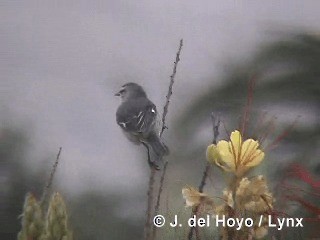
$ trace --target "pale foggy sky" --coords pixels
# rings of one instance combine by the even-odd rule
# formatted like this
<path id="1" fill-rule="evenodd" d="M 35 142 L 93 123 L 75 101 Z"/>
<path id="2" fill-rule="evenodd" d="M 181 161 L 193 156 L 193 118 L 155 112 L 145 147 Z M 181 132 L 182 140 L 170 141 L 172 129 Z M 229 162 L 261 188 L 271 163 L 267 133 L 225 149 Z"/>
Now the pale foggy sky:
<path id="1" fill-rule="evenodd" d="M 32 147 L 29 159 L 32 168 L 41 161 L 46 161 L 49 167 L 48 153 L 57 153 L 59 145 L 63 147 L 62 159 L 57 178 L 66 189 L 83 189 L 87 187 L 98 186 L 108 189 L 133 190 L 145 181 L 148 169 L 145 158 L 140 159 L 143 150 L 127 142 L 115 122 L 115 112 L 119 101 L 113 96 L 121 84 L 132 80 L 143 85 L 161 112 L 180 37 L 185 39 L 169 114 L 169 124 L 200 92 L 206 88 L 209 78 L 220 76 L 228 60 L 236 59 L 252 51 L 264 39 L 274 37 L 278 31 L 301 29 L 312 31 L 319 31 L 320 13 L 320 2 L 316 1 L 219 1 L 168 1 L 116 1 L 2 1 L 0 11 L 1 19 L 1 63 L 0 67 L 1 73 L 0 120 L 4 119 L 4 114 L 9 114 L 12 123 L 23 123 L 29 126 L 32 138 Z"/>

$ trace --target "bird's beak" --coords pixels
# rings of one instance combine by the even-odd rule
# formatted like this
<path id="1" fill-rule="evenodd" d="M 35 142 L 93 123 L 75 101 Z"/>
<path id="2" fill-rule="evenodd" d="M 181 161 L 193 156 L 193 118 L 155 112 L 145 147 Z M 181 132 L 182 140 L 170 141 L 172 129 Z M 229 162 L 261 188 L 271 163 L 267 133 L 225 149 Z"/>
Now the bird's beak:
<path id="1" fill-rule="evenodd" d="M 113 96 L 120 96 L 120 92 L 118 92 Z"/>

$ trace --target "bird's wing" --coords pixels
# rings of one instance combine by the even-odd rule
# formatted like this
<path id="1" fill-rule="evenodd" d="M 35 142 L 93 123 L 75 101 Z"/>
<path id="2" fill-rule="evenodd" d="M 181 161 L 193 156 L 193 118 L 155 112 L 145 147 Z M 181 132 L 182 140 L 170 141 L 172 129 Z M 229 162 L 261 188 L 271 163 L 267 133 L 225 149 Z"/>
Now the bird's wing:
<path id="1" fill-rule="evenodd" d="M 134 133 L 146 133 L 153 129 L 157 114 L 156 106 L 150 101 L 144 101 L 136 102 L 132 101 L 127 103 L 127 104 L 120 107 L 117 113 L 117 123 L 123 130 L 128 131 Z"/>
<path id="2" fill-rule="evenodd" d="M 148 106 L 142 111 L 141 110 L 137 116 L 137 125 L 136 125 L 139 132 L 144 133 L 148 132 L 153 129 L 155 122 L 157 113 L 156 108 L 153 104 Z"/>

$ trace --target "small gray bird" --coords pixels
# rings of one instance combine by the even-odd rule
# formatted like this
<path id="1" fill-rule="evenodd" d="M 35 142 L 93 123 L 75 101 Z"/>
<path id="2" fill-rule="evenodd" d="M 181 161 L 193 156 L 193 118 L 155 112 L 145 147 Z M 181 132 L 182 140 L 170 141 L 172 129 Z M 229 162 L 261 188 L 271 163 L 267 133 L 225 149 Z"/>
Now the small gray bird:
<path id="1" fill-rule="evenodd" d="M 146 93 L 140 85 L 131 82 L 123 85 L 119 92 L 114 95 L 116 96 L 120 96 L 122 101 L 116 112 L 116 119 L 117 123 L 122 129 L 129 140 L 136 144 L 142 143 L 148 150 L 148 158 L 149 164 L 159 170 L 159 164 L 164 156 L 169 154 L 167 146 L 163 143 L 161 141 L 156 131 L 157 110 L 155 105 L 148 99 Z M 152 155 L 150 157 L 150 147 L 152 151 Z"/>

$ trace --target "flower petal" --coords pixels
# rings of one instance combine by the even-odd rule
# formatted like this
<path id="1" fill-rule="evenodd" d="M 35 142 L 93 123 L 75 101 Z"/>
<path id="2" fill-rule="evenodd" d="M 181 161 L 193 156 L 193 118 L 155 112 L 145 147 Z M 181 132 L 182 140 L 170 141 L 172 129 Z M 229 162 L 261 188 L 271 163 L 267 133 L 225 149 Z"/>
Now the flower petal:
<path id="1" fill-rule="evenodd" d="M 246 166 L 251 167 L 252 167 L 256 166 L 260 164 L 264 158 L 265 154 L 260 150 L 256 150 L 252 158 L 253 159 L 250 159 L 246 164 L 245 162 Z"/>
<path id="2" fill-rule="evenodd" d="M 236 130 L 232 132 L 230 136 L 230 140 L 229 145 L 235 160 L 237 162 L 240 157 L 240 151 L 242 143 L 242 138 L 240 132 L 237 130 Z"/>
<path id="3" fill-rule="evenodd" d="M 242 165 L 244 165 L 248 167 L 253 167 L 258 165 L 259 164 L 260 164 L 264 157 L 264 153 L 260 150 L 258 149 L 259 145 L 259 142 L 252 139 L 248 139 L 244 142 L 243 143 L 241 151 L 241 161 Z"/>
<path id="4" fill-rule="evenodd" d="M 252 139 L 247 139 L 247 140 L 243 142 L 241 150 L 241 159 L 246 160 L 244 159 L 248 158 L 248 156 L 252 155 L 253 152 L 258 148 L 259 144 L 258 142 Z"/>
<path id="5" fill-rule="evenodd" d="M 230 152 L 229 143 L 226 141 L 222 140 L 218 142 L 217 147 L 220 157 L 217 159 L 215 161 L 216 164 L 224 169 L 224 170 L 229 171 L 235 171 L 235 160 L 233 155 L 231 151 Z"/>
<path id="6" fill-rule="evenodd" d="M 214 144 L 212 144 L 207 147 L 206 155 L 207 161 L 209 161 L 211 163 L 215 163 L 216 159 L 220 158 L 220 156 L 217 146 Z"/>
<path id="7" fill-rule="evenodd" d="M 221 155 L 231 154 L 228 142 L 224 140 L 222 140 L 218 142 L 217 147 L 218 150 L 220 155 L 223 154 Z"/>

